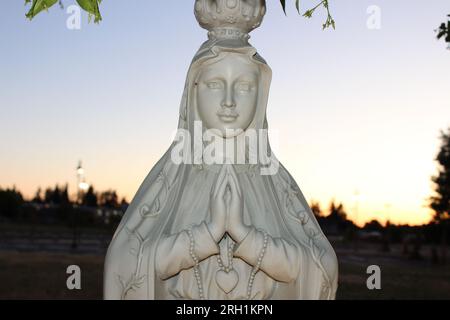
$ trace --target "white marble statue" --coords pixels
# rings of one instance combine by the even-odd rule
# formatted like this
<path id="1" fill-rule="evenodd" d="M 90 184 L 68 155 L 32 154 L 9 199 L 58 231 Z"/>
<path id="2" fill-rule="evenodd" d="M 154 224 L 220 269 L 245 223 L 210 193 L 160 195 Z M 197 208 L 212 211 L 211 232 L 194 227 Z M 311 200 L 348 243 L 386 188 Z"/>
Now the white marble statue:
<path id="1" fill-rule="evenodd" d="M 272 70 L 248 42 L 250 31 L 259 26 L 265 13 L 265 0 L 197 0 L 195 6 L 196 16 L 201 26 L 209 30 L 209 40 L 203 44 L 195 56 L 189 70 L 180 109 L 179 134 L 169 149 L 145 179 L 124 216 L 109 247 L 105 263 L 104 286 L 105 299 L 323 299 L 334 299 L 337 287 L 338 267 L 335 253 L 319 226 L 301 191 L 293 179 L 272 153 L 268 142 L 266 112 Z"/>

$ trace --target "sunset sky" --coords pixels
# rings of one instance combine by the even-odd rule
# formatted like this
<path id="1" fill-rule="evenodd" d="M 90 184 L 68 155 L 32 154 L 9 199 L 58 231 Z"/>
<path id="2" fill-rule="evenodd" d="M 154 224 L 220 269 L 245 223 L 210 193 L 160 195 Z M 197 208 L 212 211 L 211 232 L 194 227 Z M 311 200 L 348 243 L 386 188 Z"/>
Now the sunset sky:
<path id="1" fill-rule="evenodd" d="M 450 126 L 450 52 L 443 41 L 436 41 L 434 31 L 450 12 L 449 0 L 374 0 L 329 0 L 337 26 L 336 30 L 322 31 L 321 25 L 326 16 L 320 9 L 312 20 L 307 20 L 297 15 L 292 1 L 288 1 L 288 17 L 284 16 L 278 1 L 268 0 L 268 13 L 261 28 L 253 32 L 251 42 L 273 69 L 273 79 L 268 108 L 270 132 L 277 156 L 294 177 L 308 200 L 318 200 L 326 210 L 332 198 L 342 202 L 350 217 L 361 223 L 374 219 L 384 222 L 419 224 L 428 222 L 432 213 L 427 207 L 427 199 L 432 193 L 431 176 L 436 173 L 435 157 L 438 151 L 440 131 Z M 179 106 L 187 70 L 196 51 L 206 38 L 206 31 L 199 27 L 193 14 L 193 1 L 117 1 L 105 0 L 102 4 L 103 21 L 98 25 L 88 22 L 84 14 L 80 31 L 66 28 L 67 13 L 56 6 L 31 22 L 25 19 L 26 8 L 20 0 L 10 0 L 2 5 L 0 30 L 0 188 L 16 186 L 28 198 L 39 188 L 69 183 L 71 194 L 75 192 L 77 162 L 83 160 L 87 179 L 97 190 L 114 189 L 131 200 L 145 176 L 170 145 L 177 123 Z M 367 7 L 375 5 L 381 9 L 381 29 L 372 30 L 367 27 Z M 304 6 L 314 6 L 315 1 L 303 1 Z"/>

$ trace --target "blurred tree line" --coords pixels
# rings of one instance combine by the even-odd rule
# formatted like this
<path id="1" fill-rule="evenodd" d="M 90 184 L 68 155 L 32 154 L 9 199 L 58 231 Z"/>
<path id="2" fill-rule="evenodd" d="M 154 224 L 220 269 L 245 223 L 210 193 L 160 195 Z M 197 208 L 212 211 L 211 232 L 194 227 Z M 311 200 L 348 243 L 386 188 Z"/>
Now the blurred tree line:
<path id="1" fill-rule="evenodd" d="M 43 191 L 40 187 L 36 192 L 33 198 L 29 201 L 25 200 L 22 194 L 14 187 L 11 189 L 4 189 L 0 188 L 0 222 L 7 223 L 34 224 L 44 224 L 65 225 L 70 227 L 79 226 L 88 226 L 97 227 L 110 226 L 113 228 L 118 225 L 123 214 L 127 210 L 128 204 L 125 198 L 119 199 L 117 192 L 113 190 L 108 190 L 101 192 L 96 192 L 92 186 L 84 193 L 80 194 L 78 199 L 70 199 L 67 184 L 63 188 L 57 185 L 53 188 L 48 188 Z"/>
<path id="2" fill-rule="evenodd" d="M 445 263 L 447 259 L 447 247 L 449 243 L 450 205 L 450 127 L 447 132 L 441 132 L 441 145 L 436 158 L 438 173 L 432 179 L 434 186 L 434 193 L 429 199 L 429 207 L 435 212 L 434 218 L 429 224 L 421 226 L 393 225 L 388 221 L 384 226 L 375 220 L 368 222 L 361 228 L 356 225 L 349 219 L 343 204 L 333 200 L 329 206 L 328 212 L 323 212 L 318 202 L 312 202 L 310 206 L 323 230 L 327 236 L 340 236 L 344 242 L 355 244 L 355 250 L 359 240 L 370 241 L 376 241 L 381 244 L 382 251 L 390 251 L 390 243 L 403 243 L 405 254 L 414 259 L 421 259 L 420 248 L 425 243 L 433 245 L 433 260 L 437 263 Z M 14 187 L 10 189 L 0 189 L 0 222 L 6 222 L 27 224 L 53 224 L 66 225 L 75 229 L 79 226 L 110 227 L 113 231 L 117 226 L 128 206 L 126 199 L 120 200 L 116 191 L 112 190 L 97 192 L 92 186 L 75 200 L 70 199 L 67 184 L 63 188 L 57 185 L 53 188 L 48 188 L 44 191 L 39 188 L 34 196 L 30 201 L 26 201 L 20 192 Z"/>

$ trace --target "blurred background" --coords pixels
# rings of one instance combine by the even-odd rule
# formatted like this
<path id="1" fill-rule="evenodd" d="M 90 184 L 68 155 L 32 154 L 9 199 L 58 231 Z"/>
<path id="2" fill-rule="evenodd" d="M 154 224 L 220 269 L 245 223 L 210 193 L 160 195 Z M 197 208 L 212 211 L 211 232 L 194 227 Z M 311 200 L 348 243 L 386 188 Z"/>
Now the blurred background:
<path id="1" fill-rule="evenodd" d="M 267 16 L 262 26 L 253 32 L 251 42 L 268 62 L 274 73 L 268 108 L 268 116 L 271 142 L 278 158 L 294 177 L 338 254 L 340 269 L 339 299 L 450 299 L 449 237 L 450 171 L 450 57 L 448 27 L 449 1 L 330 0 L 330 10 L 336 22 L 336 30 L 322 30 L 327 11 L 318 8 L 311 20 L 298 16 L 293 1 L 287 2 L 287 17 L 277 1 L 269 0 Z M 21 1 L 6 0 L 1 4 L 0 33 L 0 299 L 101 299 L 104 255 L 116 227 L 142 181 L 170 145 L 177 126 L 179 105 L 190 61 L 207 35 L 198 25 L 193 14 L 193 1 L 102 1 L 103 22 L 94 25 L 83 11 L 79 26 L 73 26 L 72 0 L 63 1 L 64 8 L 54 7 L 30 21 L 24 17 L 28 9 Z M 82 269 L 82 290 L 67 290 L 66 267 L 77 264 Z M 368 290 L 366 283 L 370 264 L 381 267 L 381 290 Z M 303 12 L 319 1 L 303 1 Z"/>

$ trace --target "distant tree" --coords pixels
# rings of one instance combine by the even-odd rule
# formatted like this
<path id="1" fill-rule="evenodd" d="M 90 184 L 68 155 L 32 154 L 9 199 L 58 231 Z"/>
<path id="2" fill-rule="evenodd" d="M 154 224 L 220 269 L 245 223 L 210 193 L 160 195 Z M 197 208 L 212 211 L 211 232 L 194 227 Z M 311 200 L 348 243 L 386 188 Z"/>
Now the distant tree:
<path id="1" fill-rule="evenodd" d="M 120 210 L 123 212 L 121 213 L 125 213 L 129 206 L 129 204 L 126 200 L 125 197 L 123 197 L 121 202 L 120 205 Z"/>
<path id="2" fill-rule="evenodd" d="M 52 201 L 53 194 L 53 190 L 50 188 L 48 188 L 45 190 L 44 201 L 46 204 L 50 204 Z"/>
<path id="3" fill-rule="evenodd" d="M 123 197 L 120 204 L 121 207 L 126 209 L 129 205 L 129 204 L 125 197 Z"/>
<path id="4" fill-rule="evenodd" d="M 345 241 L 354 242 L 356 249 L 356 231 L 357 227 L 353 222 L 347 219 L 347 214 L 342 203 L 338 204 L 333 200 L 330 205 L 329 210 L 329 215 L 325 219 L 326 223 L 330 225 L 334 225 L 337 229 L 340 234 L 344 237 Z"/>
<path id="5" fill-rule="evenodd" d="M 329 219 L 334 220 L 338 222 L 343 222 L 347 220 L 347 215 L 344 209 L 344 207 L 342 203 L 336 204 L 334 200 L 333 200 L 330 205 L 329 213 L 330 211 L 330 213 L 328 217 Z"/>
<path id="6" fill-rule="evenodd" d="M 61 202 L 61 193 L 60 189 L 58 185 L 56 185 L 54 190 L 53 191 L 52 195 L 51 202 L 55 204 L 60 204 Z"/>
<path id="7" fill-rule="evenodd" d="M 7 190 L 0 189 L 0 216 L 4 216 L 13 219 L 17 217 L 20 212 L 22 205 L 24 202 L 23 196 L 20 192 L 16 191 L 15 187 L 12 189 L 5 189 Z"/>
<path id="8" fill-rule="evenodd" d="M 111 208 L 118 208 L 119 206 L 118 197 L 116 191 L 112 190 L 107 190 L 109 191 L 105 191 L 100 194 L 99 204 L 104 207 Z"/>
<path id="9" fill-rule="evenodd" d="M 68 190 L 68 184 L 66 184 L 63 190 L 60 191 L 60 203 L 63 204 L 70 204 L 70 202 Z"/>
<path id="10" fill-rule="evenodd" d="M 68 189 L 68 185 L 67 184 L 63 187 L 65 188 L 60 188 L 57 184 L 54 189 L 48 188 L 45 191 L 43 203 L 44 202 L 48 204 L 60 205 L 65 204 L 70 204 L 70 201 Z M 40 189 L 38 191 L 40 196 L 41 191 L 40 190 Z M 37 195 L 36 193 L 35 199 L 37 199 Z"/>
<path id="11" fill-rule="evenodd" d="M 389 252 L 390 250 L 390 237 L 389 232 L 390 234 L 391 225 L 389 221 L 386 222 L 386 227 L 383 227 L 383 226 L 379 221 L 374 219 L 364 225 L 363 229 L 370 232 L 376 232 L 380 234 L 381 238 L 379 239 L 380 241 L 381 247 L 381 251 L 385 252 Z"/>
<path id="12" fill-rule="evenodd" d="M 435 194 L 430 199 L 430 207 L 435 212 L 434 217 L 434 221 L 438 224 L 442 226 L 442 261 L 446 260 L 448 225 L 449 227 L 450 213 L 450 126 L 447 133 L 441 131 L 441 145 L 440 150 L 435 160 L 438 162 L 438 175 L 431 178 L 435 186 Z"/>
<path id="13" fill-rule="evenodd" d="M 437 39 L 440 40 L 441 38 L 445 38 L 444 39 L 449 45 L 450 46 L 450 18 L 449 19 L 449 21 L 446 23 L 442 23 L 438 29 L 436 30 L 437 34 Z M 450 16 L 450 13 L 448 16 L 449 18 Z"/>
<path id="14" fill-rule="evenodd" d="M 383 252 L 390 252 L 391 250 L 390 243 L 391 245 L 392 237 L 392 230 L 393 228 L 391 223 L 388 219 L 383 230 L 382 249 Z"/>
<path id="15" fill-rule="evenodd" d="M 90 186 L 87 192 L 83 195 L 82 200 L 82 204 L 86 206 L 93 207 L 97 207 L 98 203 L 98 199 L 97 195 L 94 190 L 93 186 Z"/>
<path id="16" fill-rule="evenodd" d="M 66 186 L 66 190 L 61 190 L 59 186 L 57 184 L 54 189 L 48 188 L 46 189 L 44 199 L 45 203 L 58 205 L 64 202 L 64 201 L 68 201 L 67 187 Z"/>
<path id="17" fill-rule="evenodd" d="M 57 202 L 54 203 L 58 205 L 58 207 L 57 213 L 59 221 L 63 221 L 67 222 L 70 218 L 72 214 L 72 205 L 69 198 L 68 185 L 67 183 L 63 189 L 55 188 L 55 194 L 57 194 L 57 199 L 56 197 Z"/>
<path id="18" fill-rule="evenodd" d="M 371 220 L 371 221 L 366 223 L 363 228 L 364 229 L 368 231 L 376 231 L 381 232 L 383 229 L 383 227 L 379 221 L 375 220 Z"/>
<path id="19" fill-rule="evenodd" d="M 441 145 L 440 150 L 435 160 L 438 162 L 438 169 L 439 171 L 437 176 L 432 177 L 432 180 L 435 185 L 435 195 L 430 198 L 431 201 L 430 206 L 435 212 L 434 219 L 438 223 L 449 220 L 450 216 L 450 127 L 447 133 L 441 131 Z"/>
<path id="20" fill-rule="evenodd" d="M 36 203 L 41 203 L 43 202 L 42 195 L 41 196 L 42 192 L 42 189 L 39 187 L 35 194 L 34 198 L 31 200 Z"/>
<path id="21" fill-rule="evenodd" d="M 316 217 L 321 217 L 322 215 L 322 211 L 320 205 L 320 203 L 315 201 L 312 201 L 310 205 L 310 207 L 312 211 Z"/>

